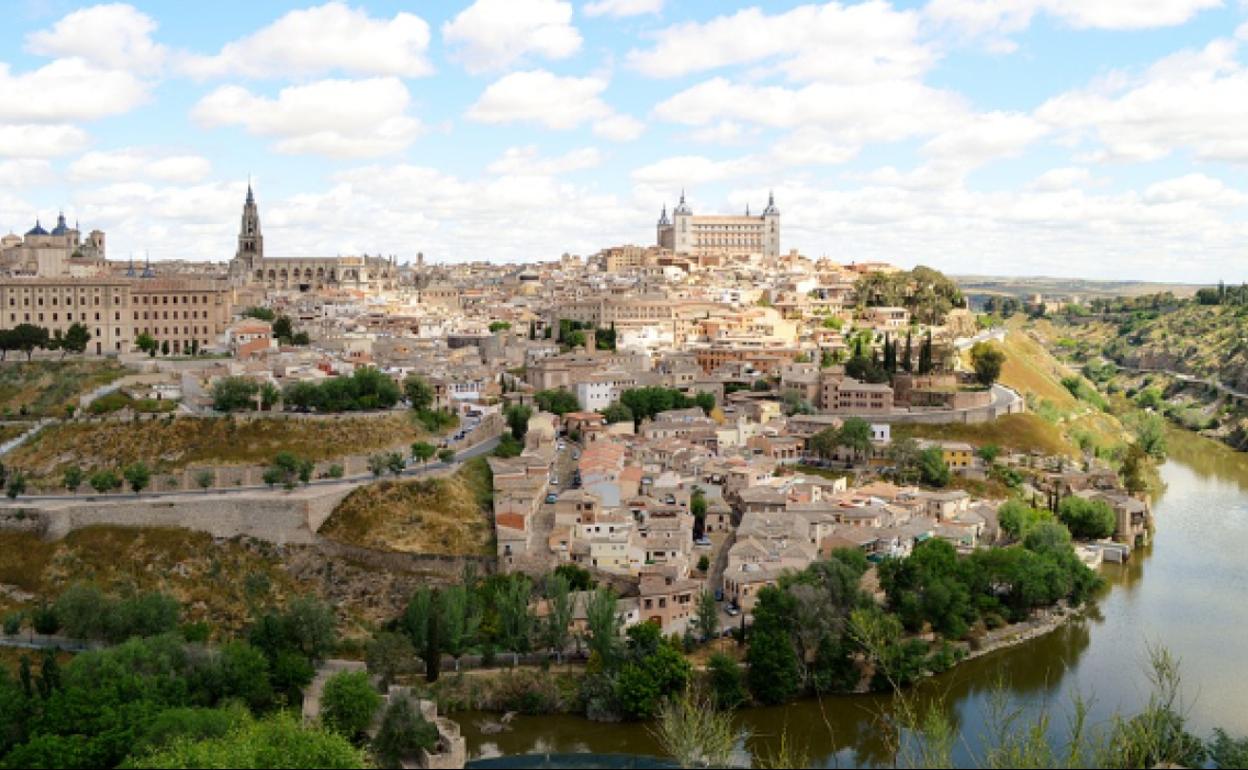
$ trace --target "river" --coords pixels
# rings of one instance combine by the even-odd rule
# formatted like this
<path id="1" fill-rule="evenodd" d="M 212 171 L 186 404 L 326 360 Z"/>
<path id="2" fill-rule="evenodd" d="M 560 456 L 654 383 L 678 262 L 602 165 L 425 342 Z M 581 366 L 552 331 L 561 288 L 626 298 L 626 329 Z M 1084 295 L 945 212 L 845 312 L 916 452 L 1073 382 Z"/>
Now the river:
<path id="1" fill-rule="evenodd" d="M 1013 703 L 1034 710 L 1046 705 L 1054 717 L 1056 738 L 1062 736 L 1073 692 L 1093 699 L 1092 720 L 1102 723 L 1117 709 L 1128 713 L 1142 707 L 1150 694 L 1145 672 L 1148 644 L 1163 645 L 1180 658 L 1191 728 L 1203 736 L 1219 725 L 1235 735 L 1248 735 L 1248 570 L 1248 455 L 1187 432 L 1172 430 L 1169 436 L 1170 457 L 1159 470 L 1165 487 L 1155 503 L 1156 535 L 1152 547 L 1136 552 L 1128 565 L 1106 565 L 1101 569 L 1109 585 L 1085 616 L 1042 638 L 971 661 L 923 685 L 922 698 L 940 698 L 948 707 L 959 732 L 954 759 L 962 765 L 975 763 L 984 733 L 984 717 L 996 682 Z M 888 696 L 841 696 L 800 702 L 785 707 L 749 709 L 739 715 L 743 726 L 751 732 L 751 750 L 773 750 L 782 729 L 807 746 L 814 766 L 878 766 L 890 762 L 878 730 L 879 716 L 893 705 Z M 598 724 L 573 716 L 519 716 L 505 733 L 484 736 L 478 728 L 485 715 L 458 714 L 473 758 L 503 755 L 576 752 L 662 754 L 644 724 Z"/>

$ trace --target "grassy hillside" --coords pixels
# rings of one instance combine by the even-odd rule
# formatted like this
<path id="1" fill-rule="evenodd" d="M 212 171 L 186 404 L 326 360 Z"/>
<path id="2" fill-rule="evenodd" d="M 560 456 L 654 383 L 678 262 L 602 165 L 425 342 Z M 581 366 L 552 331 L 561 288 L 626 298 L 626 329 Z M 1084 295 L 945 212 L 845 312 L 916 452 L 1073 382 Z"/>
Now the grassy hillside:
<path id="1" fill-rule="evenodd" d="M 1025 413 L 1005 416 L 989 423 L 933 425 L 918 424 L 912 425 L 897 425 L 893 427 L 893 437 L 905 437 L 965 441 L 977 446 L 994 445 L 1004 448 L 1021 451 L 1039 450 L 1047 454 L 1073 454 L 1076 448 L 1064 435 L 1058 426 L 1034 414 Z"/>
<path id="2" fill-rule="evenodd" d="M 451 555 L 493 554 L 490 512 L 491 477 L 488 465 L 484 458 L 475 458 L 450 477 L 409 481 L 385 481 L 358 488 L 341 502 L 320 530 L 323 536 L 344 543 L 394 551 Z"/>
<path id="3" fill-rule="evenodd" d="M 1047 327 L 1038 327 L 1016 317 L 1009 322 L 1005 341 L 1000 345 L 1006 356 L 999 382 L 1023 394 L 1029 413 L 1022 415 L 1012 415 L 987 425 L 949 426 L 939 429 L 921 427 L 911 435 L 930 437 L 956 437 L 978 444 L 994 443 L 1004 447 L 1039 449 L 1048 453 L 1078 454 L 1081 446 L 1105 452 L 1123 444 L 1128 437 L 1118 419 L 1101 407 L 1105 405 L 1088 382 L 1078 397 L 1062 381 L 1080 377 L 1079 372 L 1062 362 L 1050 352 L 1051 339 L 1046 338 Z M 964 364 L 970 367 L 970 357 L 967 351 Z"/>
<path id="4" fill-rule="evenodd" d="M 73 532 L 59 542 L 45 542 L 31 534 L 0 532 L 0 616 L 13 610 L 34 608 L 42 599 L 50 602 L 74 582 L 93 582 L 112 594 L 159 589 L 177 598 L 183 605 L 182 622 L 207 622 L 215 636 L 222 639 L 246 627 L 257 610 L 284 605 L 293 595 L 316 595 L 335 608 L 340 633 L 347 638 L 359 638 L 398 614 L 416 587 L 442 581 L 436 575 L 379 571 L 346 559 L 331 558 L 312 546 L 280 546 L 244 538 L 217 540 L 206 534 L 177 529 L 92 527 Z"/>
<path id="5" fill-rule="evenodd" d="M 36 417 L 51 416 L 64 416 L 67 404 L 77 406 L 79 396 L 132 372 L 115 361 L 86 360 L 44 361 L 16 361 L 11 358 L 0 364 L 0 412 L 14 415 L 25 414 Z"/>
<path id="6" fill-rule="evenodd" d="M 266 418 L 247 420 L 224 417 L 209 418 L 175 417 L 137 422 L 66 423 L 49 427 L 9 455 L 6 462 L 37 477 L 56 477 L 64 467 L 77 463 L 85 469 L 101 467 L 120 467 L 142 460 L 159 473 L 198 463 L 243 464 L 268 462 L 278 451 L 289 451 L 314 460 L 326 460 L 354 453 L 367 452 L 417 440 L 426 434 L 407 413 L 398 413 L 381 418 L 345 417 L 333 419 L 304 419 Z"/>

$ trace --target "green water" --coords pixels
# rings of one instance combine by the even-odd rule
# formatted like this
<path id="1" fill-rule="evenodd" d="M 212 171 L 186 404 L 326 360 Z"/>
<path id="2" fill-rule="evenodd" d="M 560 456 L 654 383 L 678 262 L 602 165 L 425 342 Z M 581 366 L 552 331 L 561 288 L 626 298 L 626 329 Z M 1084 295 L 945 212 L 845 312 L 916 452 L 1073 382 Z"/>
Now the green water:
<path id="1" fill-rule="evenodd" d="M 956 753 L 959 763 L 969 763 L 978 755 L 990 687 L 1001 680 L 1014 702 L 1033 708 L 1047 703 L 1061 729 L 1074 691 L 1094 698 L 1093 719 L 1103 721 L 1116 709 L 1132 711 L 1147 701 L 1148 685 L 1143 673 L 1147 644 L 1162 644 L 1180 657 L 1192 728 L 1203 735 L 1219 725 L 1238 735 L 1248 734 L 1248 537 L 1248 456 L 1189 433 L 1173 431 L 1169 437 L 1170 459 L 1159 469 L 1166 488 L 1155 503 L 1157 530 L 1153 547 L 1136 553 L 1129 565 L 1106 565 L 1102 570 L 1110 585 L 1086 616 L 1045 637 L 971 661 L 928 683 L 921 692 L 924 697 L 941 697 L 947 704 L 960 733 Z M 784 729 L 808 746 L 814 764 L 824 766 L 875 766 L 891 762 L 880 736 L 879 719 L 893 704 L 888 696 L 843 696 L 742 712 L 740 721 L 751 733 L 751 750 L 774 748 L 778 734 Z M 573 716 L 517 717 L 507 732 L 483 736 L 478 726 L 491 717 L 472 713 L 459 715 L 473 757 L 539 753 L 662 753 L 644 724 L 598 724 Z"/>

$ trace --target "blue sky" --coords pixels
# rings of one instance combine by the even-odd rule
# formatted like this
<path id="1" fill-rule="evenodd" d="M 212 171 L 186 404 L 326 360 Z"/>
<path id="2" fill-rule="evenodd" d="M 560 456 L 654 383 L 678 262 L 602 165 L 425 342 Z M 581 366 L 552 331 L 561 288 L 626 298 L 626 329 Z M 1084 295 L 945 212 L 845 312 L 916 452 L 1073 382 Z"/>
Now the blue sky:
<path id="1" fill-rule="evenodd" d="M 783 215 L 783 247 L 840 260 L 883 259 L 962 273 L 1035 274 L 1166 280 L 1247 280 L 1243 257 L 1248 236 L 1248 11 L 1239 0 L 931 0 L 925 3 L 744 3 L 659 0 L 488 0 L 454 3 L 141 2 L 86 5 L 55 0 L 12 0 L 0 36 L 0 229 L 21 232 L 58 211 L 108 233 L 112 258 L 149 251 L 154 258 L 229 259 L 242 197 L 250 173 L 260 202 L 269 254 L 381 253 L 439 261 L 548 259 L 626 242 L 650 243 L 658 210 L 685 189 L 696 212 L 761 208 L 773 188 Z"/>

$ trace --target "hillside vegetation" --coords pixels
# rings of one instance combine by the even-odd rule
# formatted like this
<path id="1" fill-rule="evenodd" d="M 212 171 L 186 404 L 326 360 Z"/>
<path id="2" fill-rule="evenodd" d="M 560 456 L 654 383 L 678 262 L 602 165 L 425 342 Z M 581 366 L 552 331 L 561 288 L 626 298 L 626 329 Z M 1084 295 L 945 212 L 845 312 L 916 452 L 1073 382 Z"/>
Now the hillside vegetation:
<path id="1" fill-rule="evenodd" d="M 21 468 L 36 478 L 57 476 L 62 469 L 74 463 L 88 470 L 104 467 L 117 468 L 142 460 L 157 472 L 166 472 L 194 464 L 261 464 L 269 462 L 278 451 L 286 451 L 317 461 L 376 450 L 414 441 L 426 435 L 407 412 L 377 418 L 343 417 L 328 419 L 272 418 L 238 419 L 226 416 L 209 418 L 173 417 L 138 421 L 76 422 L 52 425 L 7 456 L 6 463 Z"/>
<path id="2" fill-rule="evenodd" d="M 449 477 L 403 481 L 384 481 L 356 489 L 340 503 L 320 530 L 320 534 L 335 541 L 378 549 L 415 553 L 451 555 L 488 555 L 493 553 L 491 520 L 491 479 L 489 467 L 484 458 L 475 458 Z"/>
<path id="3" fill-rule="evenodd" d="M 215 540 L 207 534 L 178 529 L 95 526 L 74 531 L 58 542 L 46 542 L 29 533 L 0 532 L 0 617 L 15 610 L 36 608 L 41 601 L 53 602 L 67 587 L 79 582 L 93 583 L 112 595 L 159 590 L 179 599 L 183 607 L 181 623 L 207 622 L 216 638 L 228 638 L 247 626 L 257 611 L 283 606 L 294 595 L 315 595 L 335 608 L 340 633 L 348 637 L 364 636 L 400 611 L 414 589 L 443 580 L 432 574 L 383 571 L 346 559 L 332 557 L 311 546 L 280 546 L 245 538 Z"/>
<path id="4" fill-rule="evenodd" d="M 0 412 L 15 416 L 25 414 L 33 417 L 64 416 L 67 405 L 77 406 L 79 396 L 133 372 L 115 361 L 97 360 L 36 361 L 29 362 L 9 360 L 0 364 Z"/>

